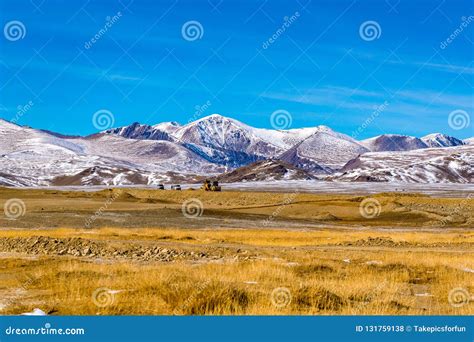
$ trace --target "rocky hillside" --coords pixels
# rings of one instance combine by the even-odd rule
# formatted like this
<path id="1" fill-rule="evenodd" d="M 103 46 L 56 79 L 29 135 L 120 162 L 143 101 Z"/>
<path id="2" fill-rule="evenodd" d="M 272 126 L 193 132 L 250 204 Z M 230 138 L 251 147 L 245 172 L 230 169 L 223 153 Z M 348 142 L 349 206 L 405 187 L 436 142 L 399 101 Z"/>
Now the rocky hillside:
<path id="1" fill-rule="evenodd" d="M 388 134 L 362 141 L 357 140 L 324 126 L 285 130 L 255 128 L 233 119 L 214 114 L 184 125 L 173 122 L 164 122 L 152 126 L 136 123 L 127 126 L 114 128 L 85 137 L 64 135 L 14 124 L 0 119 L 0 186 L 96 185 L 154 185 L 159 183 L 178 182 L 188 183 L 205 176 L 216 176 L 224 172 L 236 170 L 236 178 L 265 180 L 284 179 L 304 179 L 318 175 L 330 175 L 334 179 L 348 180 L 377 179 L 385 181 L 436 182 L 470 182 L 469 163 L 473 152 L 462 148 L 472 142 L 468 139 L 464 141 L 438 133 L 420 138 Z M 257 166 L 257 170 L 239 169 L 250 164 Z M 452 152 L 455 148 L 461 148 L 460 155 Z M 401 162 L 394 162 L 397 157 Z"/>
<path id="2" fill-rule="evenodd" d="M 397 182 L 420 183 L 474 183 L 474 146 L 459 146 L 447 148 L 434 148 L 410 151 L 397 152 L 369 153 L 364 154 L 347 163 L 342 170 L 328 177 L 327 180 L 332 180 L 370 182 Z"/>
<path id="3" fill-rule="evenodd" d="M 276 160 L 266 160 L 253 163 L 243 167 L 238 168 L 230 172 L 225 173 L 217 177 L 218 180 L 225 183 L 235 182 L 258 181 L 285 180 L 308 180 L 315 179 L 315 177 L 306 171 L 299 169 L 290 164 Z"/>

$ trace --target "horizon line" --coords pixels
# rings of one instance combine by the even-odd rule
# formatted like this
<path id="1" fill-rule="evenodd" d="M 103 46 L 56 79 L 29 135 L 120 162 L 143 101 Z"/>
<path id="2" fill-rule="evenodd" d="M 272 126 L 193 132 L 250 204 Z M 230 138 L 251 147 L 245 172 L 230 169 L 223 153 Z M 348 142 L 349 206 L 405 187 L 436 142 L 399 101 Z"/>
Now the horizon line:
<path id="1" fill-rule="evenodd" d="M 182 124 L 178 121 L 174 120 L 168 121 L 164 121 L 153 124 L 142 123 L 138 121 L 132 121 L 128 124 L 119 126 L 106 127 L 102 129 L 94 126 L 98 131 L 93 133 L 84 135 L 68 134 L 43 128 L 38 128 L 25 124 L 23 125 L 8 119 L 0 117 L 0 120 L 7 122 L 7 123 L 21 127 L 42 131 L 47 133 L 61 135 L 67 137 L 77 137 L 86 138 L 98 134 L 104 134 L 105 131 L 126 127 L 130 126 L 134 124 L 145 125 L 164 132 L 167 133 L 167 132 L 158 128 L 155 128 L 155 126 L 166 123 L 174 123 L 178 124 L 178 127 L 184 127 L 193 123 L 195 123 L 211 117 L 216 116 L 238 122 L 251 128 L 264 130 L 286 132 L 298 130 L 323 127 L 328 128 L 334 132 L 345 135 L 357 141 L 362 141 L 384 136 L 391 135 L 421 139 L 430 135 L 434 135 L 439 134 L 454 138 L 464 142 L 466 140 L 474 138 L 474 135 L 463 139 L 455 136 L 440 132 L 434 132 L 428 133 L 422 136 L 409 135 L 396 133 L 385 133 L 359 140 L 355 137 L 342 131 L 337 131 L 326 125 L 320 125 L 300 127 L 290 127 L 283 129 L 278 129 L 273 127 L 269 128 L 265 127 L 255 127 L 235 118 L 217 113 L 213 113 L 193 120 L 189 120 L 186 124 Z M 357 128 L 361 126 L 360 124 Z"/>

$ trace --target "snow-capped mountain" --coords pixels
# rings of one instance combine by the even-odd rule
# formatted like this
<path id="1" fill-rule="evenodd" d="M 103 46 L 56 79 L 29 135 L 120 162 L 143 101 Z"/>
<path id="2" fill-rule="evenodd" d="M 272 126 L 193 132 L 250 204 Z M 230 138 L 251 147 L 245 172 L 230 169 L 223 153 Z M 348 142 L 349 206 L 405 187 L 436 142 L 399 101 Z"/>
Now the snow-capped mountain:
<path id="1" fill-rule="evenodd" d="M 373 152 L 394 151 L 406 151 L 424 148 L 427 148 L 428 146 L 422 139 L 415 137 L 393 134 L 386 134 L 367 139 L 359 142 L 369 150 Z"/>
<path id="2" fill-rule="evenodd" d="M 257 160 L 270 158 L 282 150 L 280 148 L 256 135 L 252 131 L 249 127 L 238 121 L 218 115 L 211 115 L 188 124 L 179 128 L 172 133 L 172 136 L 187 147 L 211 162 L 232 167 L 236 167 L 248 164 Z"/>
<path id="3" fill-rule="evenodd" d="M 464 144 L 469 145 L 474 145 L 474 137 L 466 139 L 463 140 L 463 142 Z"/>
<path id="4" fill-rule="evenodd" d="M 446 148 L 433 148 L 408 151 L 376 152 L 372 152 L 364 154 L 346 164 L 342 170 L 326 178 L 329 180 L 386 182 L 393 181 L 397 182 L 420 183 L 474 183 L 474 146 L 458 146 Z"/>
<path id="5" fill-rule="evenodd" d="M 85 138 L 79 137 L 67 137 L 16 125 L 0 119 L 0 148 L 2 152 L 0 156 L 0 185 L 15 186 L 28 186 L 62 184 L 151 184 L 172 179 L 173 172 L 192 175 L 204 173 L 219 173 L 225 170 L 221 167 L 208 162 L 183 146 L 167 141 L 143 140 L 129 139 L 118 136 L 99 134 Z"/>
<path id="6" fill-rule="evenodd" d="M 182 126 L 175 122 L 167 122 L 151 126 L 135 124 L 123 127 L 110 129 L 102 133 L 113 134 L 135 139 L 153 139 L 157 137 L 163 140 L 173 140 L 210 162 L 232 168 L 243 166 L 256 161 L 275 157 L 294 145 L 303 140 L 315 132 L 318 128 L 307 128 L 282 131 L 256 128 L 247 125 L 237 120 L 225 117 L 217 114 L 213 114 Z M 167 137 L 163 137 L 163 133 L 167 133 Z"/>
<path id="7" fill-rule="evenodd" d="M 233 168 L 243 166 L 256 161 L 276 157 L 308 171 L 322 173 L 328 173 L 343 166 L 347 161 L 369 150 L 347 135 L 335 132 L 326 126 L 286 130 L 275 130 L 256 128 L 247 125 L 239 121 L 216 114 L 214 114 L 182 126 L 176 123 L 167 123 L 155 125 L 151 129 L 157 129 L 161 132 L 166 132 L 168 136 L 194 152 L 210 162 Z M 149 132 L 150 125 L 145 128 L 135 125 L 112 129 L 103 133 L 110 134 L 116 134 L 132 138 L 143 139 L 148 139 L 156 134 Z M 139 134 L 133 134 L 129 132 L 136 133 L 137 129 Z M 143 130 L 146 134 L 141 134 Z"/>
<path id="8" fill-rule="evenodd" d="M 170 121 L 172 122 L 165 122 L 154 125 L 152 127 L 155 129 L 166 132 L 166 133 L 171 134 L 181 127 L 181 126 L 178 122 L 174 121 Z"/>
<path id="9" fill-rule="evenodd" d="M 464 144 L 462 140 L 444 134 L 438 133 L 434 133 L 425 136 L 420 139 L 429 147 L 449 147 L 462 145 Z"/>
<path id="10" fill-rule="evenodd" d="M 61 135 L 57 133 L 20 126 L 0 119 L 0 185 L 15 186 L 156 184 L 162 182 L 191 182 L 203 176 L 215 176 L 245 166 L 246 173 L 260 179 L 267 169 L 269 179 L 277 173 L 282 177 L 304 177 L 308 174 L 331 175 L 330 179 L 359 180 L 442 181 L 471 181 L 472 159 L 474 145 L 465 145 L 473 140 L 468 138 L 462 146 L 458 139 L 440 134 L 432 134 L 421 139 L 396 135 L 385 135 L 359 142 L 348 136 L 334 131 L 325 126 L 286 130 L 276 130 L 255 128 L 236 120 L 218 115 L 212 115 L 184 125 L 173 122 L 164 122 L 152 126 L 136 123 L 127 126 L 114 128 L 85 137 Z M 397 149 L 406 151 L 385 153 L 376 151 L 392 151 Z M 260 171 L 252 174 L 252 168 L 258 166 Z M 438 147 L 427 149 L 427 145 Z"/>
<path id="11" fill-rule="evenodd" d="M 128 126 L 126 126 L 107 130 L 103 133 L 116 135 L 132 139 L 138 139 L 159 140 L 163 140 L 172 141 L 171 137 L 164 131 L 158 128 L 136 122 Z"/>
<path id="12" fill-rule="evenodd" d="M 363 153 L 368 152 L 368 149 L 352 138 L 346 135 L 336 132 L 325 126 L 320 126 L 316 128 L 315 132 L 279 156 L 280 159 L 308 171 L 315 172 L 321 171 L 327 173 L 340 168 L 350 160 Z"/>
<path id="13" fill-rule="evenodd" d="M 182 126 L 175 122 L 168 122 L 155 125 L 153 127 L 163 130 L 172 136 L 183 141 L 198 144 L 208 144 L 214 147 L 235 149 L 240 145 L 246 145 L 249 139 L 254 143 L 264 142 L 274 147 L 285 150 L 314 133 L 317 129 L 317 127 L 283 130 L 277 130 L 257 128 L 253 127 L 234 119 L 217 114 L 212 114 Z M 229 141 L 225 141 L 227 137 L 230 137 Z"/>

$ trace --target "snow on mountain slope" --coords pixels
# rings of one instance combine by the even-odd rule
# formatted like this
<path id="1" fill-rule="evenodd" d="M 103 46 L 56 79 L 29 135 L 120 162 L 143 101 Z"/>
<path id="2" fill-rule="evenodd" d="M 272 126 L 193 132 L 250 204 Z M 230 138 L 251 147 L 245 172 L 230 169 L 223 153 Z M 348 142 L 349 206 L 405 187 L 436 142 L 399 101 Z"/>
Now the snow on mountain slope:
<path id="1" fill-rule="evenodd" d="M 83 148 L 72 141 L 68 139 L 59 137 L 42 131 L 20 126 L 0 119 L 0 145 L 1 153 L 4 154 L 18 152 L 28 152 L 48 156 L 48 153 L 60 153 L 69 154 L 82 153 Z"/>
<path id="2" fill-rule="evenodd" d="M 165 122 L 157 124 L 152 126 L 155 129 L 157 129 L 165 132 L 169 134 L 171 134 L 181 127 L 181 126 L 178 122 L 172 121 L 170 122 Z"/>
<path id="3" fill-rule="evenodd" d="M 164 179 L 168 179 L 171 173 L 192 174 L 204 172 L 211 173 L 219 173 L 225 170 L 206 161 L 185 148 L 179 145 L 166 141 L 128 139 L 121 137 L 109 135 L 97 135 L 87 138 L 64 138 L 42 131 L 19 126 L 0 120 L 0 148 L 2 152 L 0 156 L 0 184 L 12 186 L 49 185 L 55 182 L 58 177 L 70 177 L 80 174 L 85 170 L 101 170 L 101 175 L 91 183 L 112 184 L 132 184 L 136 181 L 145 179 L 151 184 Z M 83 181 L 88 184 L 88 178 L 84 177 Z"/>
<path id="4" fill-rule="evenodd" d="M 282 160 L 291 163 L 296 166 L 305 170 L 315 172 L 314 167 L 315 164 L 324 169 L 328 173 L 329 171 L 341 168 L 345 163 L 363 153 L 368 152 L 368 149 L 363 146 L 349 136 L 336 132 L 325 126 L 318 126 L 316 132 L 278 157 Z"/>
<path id="5" fill-rule="evenodd" d="M 146 140 L 128 139 L 116 136 L 103 134 L 80 140 L 81 144 L 89 155 L 109 157 L 118 160 L 138 165 L 143 169 L 151 171 L 176 171 L 192 173 L 214 173 L 223 171 L 223 168 L 208 162 L 188 149 L 178 144 L 169 141 L 155 140 Z"/>
<path id="6" fill-rule="evenodd" d="M 474 183 L 474 146 L 457 146 L 446 148 L 433 148 L 408 151 L 366 153 L 351 161 L 339 172 L 328 177 L 327 180 L 357 181 L 392 182 L 423 183 Z"/>
<path id="7" fill-rule="evenodd" d="M 170 136 L 164 131 L 152 126 L 141 124 L 136 122 L 130 125 L 118 128 L 114 128 L 104 131 L 105 134 L 111 134 L 120 136 L 131 139 L 137 139 L 160 140 L 171 140 Z"/>
<path id="8" fill-rule="evenodd" d="M 474 137 L 471 138 L 465 139 L 463 141 L 464 144 L 470 145 L 474 145 Z"/>
<path id="9" fill-rule="evenodd" d="M 268 129 L 256 128 L 242 124 L 252 134 L 257 137 L 267 142 L 284 150 L 288 149 L 292 147 L 298 143 L 304 140 L 313 134 L 318 130 L 318 127 L 313 127 L 296 129 L 282 130 L 274 130 Z"/>
<path id="10" fill-rule="evenodd" d="M 83 146 L 71 139 L 63 138 L 42 131 L 20 126 L 1 120 L 0 121 L 0 149 L 2 154 L 0 156 L 0 184 L 16 186 L 33 185 L 48 185 L 51 178 L 56 174 L 62 174 L 69 171 L 82 170 L 81 164 L 87 163 L 89 157 L 85 155 Z"/>
<path id="11" fill-rule="evenodd" d="M 282 154 L 287 162 L 292 162 L 308 171 L 327 172 L 329 168 L 337 168 L 343 166 L 347 161 L 361 153 L 368 151 L 353 139 L 343 134 L 335 132 L 324 126 L 286 130 L 274 130 L 251 127 L 239 121 L 216 114 L 213 114 L 183 126 L 168 123 L 152 126 L 164 128 L 167 133 L 183 144 L 187 148 L 211 162 L 232 167 L 239 167 L 260 160 L 272 158 Z M 296 151 L 290 150 L 298 144 Z"/>
<path id="12" fill-rule="evenodd" d="M 438 147 L 450 144 L 460 144 L 458 139 L 440 134 L 431 134 L 422 139 L 396 135 L 385 135 L 366 140 L 362 144 L 348 136 L 334 131 L 324 126 L 287 130 L 275 130 L 254 128 L 236 120 L 216 115 L 212 115 L 182 126 L 172 121 L 152 126 L 136 123 L 86 137 L 71 137 L 52 132 L 23 127 L 0 119 L 0 185 L 17 186 L 51 185 L 132 184 L 153 184 L 178 180 L 185 182 L 194 180 L 204 175 L 216 175 L 228 170 L 263 160 L 276 159 L 313 174 L 329 174 L 337 170 L 343 171 L 329 178 L 347 180 L 366 180 L 418 182 L 472 182 L 472 149 L 474 145 L 461 145 L 449 148 Z M 266 169 L 280 172 L 286 168 L 288 176 L 296 171 L 280 165 L 271 165 Z M 369 148 L 375 150 L 407 149 L 411 152 L 368 152 Z M 451 152 L 457 147 L 462 152 Z M 427 144 L 437 147 L 427 149 Z M 472 143 L 472 138 L 465 141 Z"/>
<path id="13" fill-rule="evenodd" d="M 359 142 L 364 146 L 373 152 L 394 151 L 406 151 L 424 148 L 428 148 L 428 145 L 420 139 L 415 137 L 393 134 L 385 134 L 379 136 L 364 140 Z"/>
<path id="14" fill-rule="evenodd" d="M 317 127 L 287 130 L 275 130 L 256 128 L 247 125 L 239 121 L 216 114 L 212 114 L 182 126 L 175 122 L 164 122 L 153 126 L 141 125 L 137 123 L 128 126 L 110 129 L 102 133 L 118 135 L 128 138 L 137 139 L 150 139 L 173 140 L 211 162 L 232 167 L 238 167 L 255 161 L 273 157 L 303 140 L 315 132 Z M 166 133 L 168 137 L 162 135 Z"/>
<path id="15" fill-rule="evenodd" d="M 462 140 L 444 134 L 438 133 L 434 133 L 425 136 L 420 139 L 429 147 L 447 147 L 463 145 L 464 144 Z"/>
<path id="16" fill-rule="evenodd" d="M 119 135 L 127 138 L 145 140 L 151 139 L 168 140 L 173 141 L 187 149 L 192 153 L 212 163 L 233 167 L 238 167 L 275 154 L 280 151 L 277 147 L 264 141 L 251 133 L 251 128 L 235 120 L 218 115 L 212 115 L 182 126 L 175 122 L 166 122 L 151 126 L 135 123 L 129 126 L 115 128 L 102 132 L 111 135 Z"/>
<path id="17" fill-rule="evenodd" d="M 155 134 L 159 136 L 164 133 L 168 134 L 168 140 L 173 140 L 209 162 L 227 167 L 234 168 L 246 165 L 253 162 L 277 157 L 282 160 L 310 172 L 321 173 L 329 173 L 342 167 L 345 163 L 363 153 L 370 151 L 376 152 L 385 151 L 412 150 L 420 148 L 454 146 L 461 144 L 461 140 L 441 134 L 431 134 L 421 139 L 414 137 L 389 134 L 379 136 L 359 142 L 348 136 L 334 131 L 325 126 L 286 130 L 278 130 L 255 128 L 234 119 L 225 117 L 218 114 L 213 114 L 182 126 L 175 122 L 167 122 L 151 126 L 144 127 L 138 124 L 110 130 L 104 133 L 114 134 L 137 139 L 152 139 Z M 156 130 L 161 134 L 149 132 Z"/>
<path id="18" fill-rule="evenodd" d="M 258 139 L 252 132 L 252 128 L 236 120 L 224 117 L 217 114 L 213 114 L 181 127 L 175 132 L 174 136 L 184 142 L 226 149 L 239 150 L 246 150 L 253 147 L 261 143 L 263 139 Z M 265 150 L 261 152 L 267 152 Z"/>
<path id="19" fill-rule="evenodd" d="M 215 114 L 200 119 L 196 121 L 180 127 L 173 132 L 172 136 L 187 147 L 204 158 L 214 163 L 235 167 L 248 164 L 254 161 L 271 157 L 283 150 L 270 142 L 264 140 L 256 134 L 254 129 L 236 120 Z"/>
<path id="20" fill-rule="evenodd" d="M 197 125 L 204 129 L 204 134 L 215 134 L 220 138 L 225 137 L 229 126 L 234 126 L 234 129 L 239 129 L 246 132 L 245 136 L 252 136 L 256 139 L 262 140 L 281 149 L 288 149 L 298 142 L 306 138 L 317 131 L 317 127 L 304 128 L 284 130 L 278 130 L 259 128 L 253 127 L 234 119 L 217 114 L 213 114 L 182 126 L 175 122 L 166 122 L 157 124 L 152 127 L 162 130 L 175 137 L 181 139 L 187 130 L 192 129 Z M 224 131 L 220 131 L 220 128 L 224 128 Z"/>
<path id="21" fill-rule="evenodd" d="M 68 163 L 73 159 L 78 159 L 82 161 L 87 158 L 84 153 L 84 147 L 76 143 L 72 140 L 58 137 L 41 131 L 19 126 L 0 120 L 0 148 L 2 152 L 0 159 L 0 176 L 1 174 L 0 184 L 9 185 L 48 185 L 48 180 L 56 173 L 62 173 L 75 168 L 78 163 Z"/>

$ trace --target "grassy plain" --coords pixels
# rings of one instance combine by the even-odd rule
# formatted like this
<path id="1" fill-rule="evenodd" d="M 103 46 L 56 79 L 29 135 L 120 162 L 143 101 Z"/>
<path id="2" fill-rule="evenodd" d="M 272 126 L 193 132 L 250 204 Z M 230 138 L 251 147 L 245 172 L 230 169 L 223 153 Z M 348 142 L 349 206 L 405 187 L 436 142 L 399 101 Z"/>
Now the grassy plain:
<path id="1" fill-rule="evenodd" d="M 474 290 L 474 200 L 462 198 L 435 198 L 421 195 L 388 193 L 369 196 L 323 195 L 296 193 L 229 192 L 209 193 L 198 191 L 160 191 L 133 189 L 114 189 L 95 192 L 0 189 L 0 204 L 16 198 L 25 204 L 23 214 L 16 218 L 5 216 L 0 219 L 0 314 L 18 314 L 39 308 L 50 314 L 67 315 L 124 314 L 179 315 L 208 314 L 264 315 L 283 314 L 445 314 L 474 314 L 474 305 L 470 300 Z M 376 207 L 376 216 L 369 218 L 362 204 L 368 201 Z M 197 206 L 197 212 L 192 210 L 191 204 Z"/>

